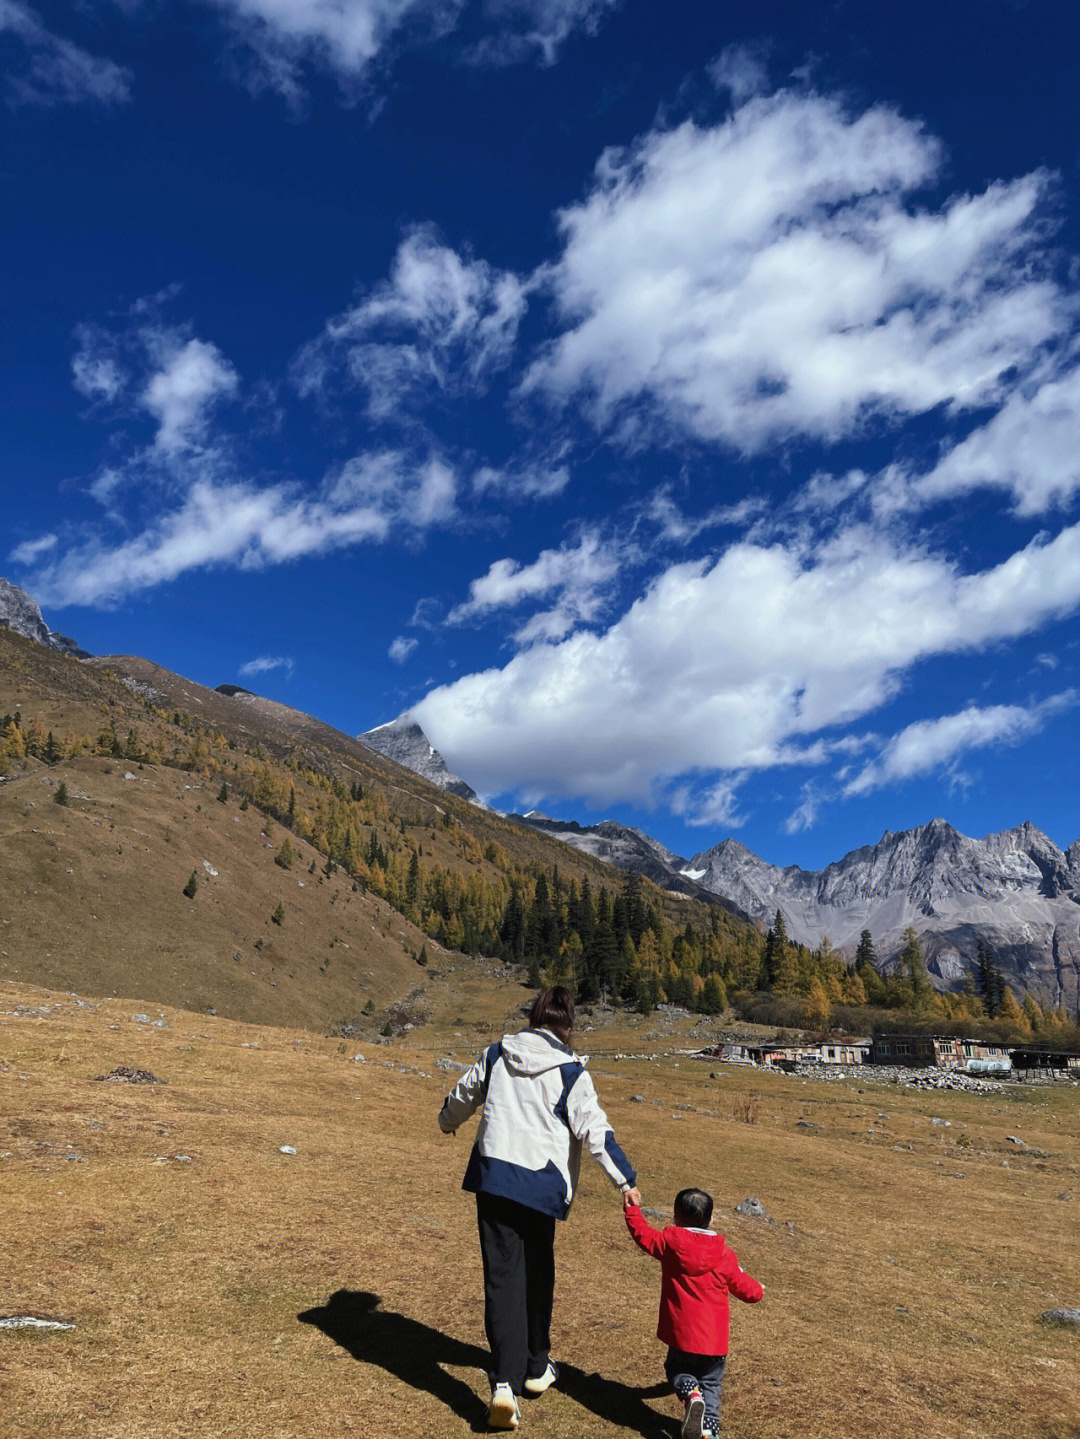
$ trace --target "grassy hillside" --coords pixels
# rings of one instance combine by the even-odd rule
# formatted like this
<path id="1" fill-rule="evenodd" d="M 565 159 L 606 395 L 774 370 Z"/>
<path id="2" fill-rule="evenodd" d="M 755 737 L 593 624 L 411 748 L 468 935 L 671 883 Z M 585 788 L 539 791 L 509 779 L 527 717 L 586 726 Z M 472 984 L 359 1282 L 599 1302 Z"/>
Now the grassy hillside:
<path id="1" fill-rule="evenodd" d="M 433 1119 L 452 1077 L 435 1066 L 443 1053 L 468 1060 L 491 1031 L 464 990 L 442 1024 L 384 1046 L 349 1043 L 294 1029 L 260 1028 L 148 1004 L 144 1021 L 127 1001 L 89 1002 L 0 981 L 0 1314 L 39 1314 L 75 1324 L 63 1332 L 0 1331 L 4 1433 L 46 1439 L 170 1439 L 221 1434 L 250 1439 L 355 1434 L 461 1439 L 483 1425 L 485 1389 L 480 1266 L 472 1202 L 458 1190 L 472 1134 L 443 1138 Z M 760 1307 L 735 1306 L 725 1431 L 729 1439 L 862 1439 L 868 1431 L 903 1439 L 1074 1439 L 1080 1431 L 1080 1351 L 1075 1334 L 1040 1325 L 1042 1310 L 1080 1303 L 1074 1208 L 1080 1189 L 1080 1089 L 1016 1089 L 1005 1096 L 917 1095 L 859 1081 L 822 1085 L 673 1058 L 615 1062 L 597 1056 L 592 1067 L 603 1102 L 639 1172 L 646 1205 L 666 1208 L 679 1186 L 700 1182 L 717 1196 L 717 1224 L 767 1293 Z M 673 1435 L 674 1402 L 656 1391 L 663 1351 L 654 1336 L 658 1270 L 626 1238 L 615 1192 L 591 1164 L 570 1221 L 558 1231 L 555 1351 L 565 1370 L 561 1386 L 526 1408 L 521 1432 L 542 1439 Z M 147 1069 L 163 1083 L 95 1082 L 118 1066 Z M 760 1198 L 773 1222 L 734 1216 L 733 1205 L 750 1194 Z M 483 990 L 493 1023 L 497 998 L 512 1010 L 521 989 Z M 630 1044 L 613 1029 L 610 1048 Z"/>
<path id="2" fill-rule="evenodd" d="M 541 874 L 565 885 L 621 889 L 625 876 L 542 835 L 440 791 L 351 738 L 295 710 L 251 696 L 226 697 L 135 657 L 75 661 L 0 629 L 0 770 L 0 834 L 5 866 L 0 908 L 0 964 L 6 977 L 94 994 L 125 995 L 253 1021 L 326 1028 L 346 1022 L 374 1033 L 397 1002 L 419 1018 L 437 971 L 468 970 L 470 961 L 448 957 L 465 948 L 475 957 L 499 952 L 498 930 L 515 889 L 530 902 Z M 643 897 L 669 939 L 688 924 L 710 931 L 715 955 L 759 952 L 760 934 L 726 910 L 645 887 Z"/>

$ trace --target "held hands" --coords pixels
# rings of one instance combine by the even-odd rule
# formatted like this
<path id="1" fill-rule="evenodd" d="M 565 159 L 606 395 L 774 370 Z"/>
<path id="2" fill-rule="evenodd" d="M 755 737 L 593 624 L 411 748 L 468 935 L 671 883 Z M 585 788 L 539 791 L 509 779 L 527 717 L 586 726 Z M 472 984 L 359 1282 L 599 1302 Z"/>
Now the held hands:
<path id="1" fill-rule="evenodd" d="M 623 1190 L 623 1198 L 624 1208 L 632 1205 L 639 1208 L 641 1204 L 641 1196 L 639 1190 L 634 1185 Z"/>

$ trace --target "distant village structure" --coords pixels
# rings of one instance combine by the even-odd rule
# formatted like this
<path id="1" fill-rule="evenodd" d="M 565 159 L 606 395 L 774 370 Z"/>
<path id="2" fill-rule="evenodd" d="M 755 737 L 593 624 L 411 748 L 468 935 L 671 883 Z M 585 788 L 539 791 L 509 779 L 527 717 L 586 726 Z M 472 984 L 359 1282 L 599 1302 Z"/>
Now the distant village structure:
<path id="1" fill-rule="evenodd" d="M 940 1035 L 879 1033 L 867 1038 L 832 1036 L 820 1041 L 801 1043 L 726 1043 L 703 1053 L 727 1062 L 773 1068 L 791 1072 L 802 1066 L 823 1065 L 849 1067 L 865 1065 L 956 1071 L 972 1076 L 1034 1078 L 1066 1078 L 1080 1081 L 1080 1053 L 1015 1047 L 983 1040 Z"/>
<path id="2" fill-rule="evenodd" d="M 963 1070 L 972 1074 L 998 1074 L 1011 1072 L 1012 1067 L 1011 1048 L 1005 1045 L 949 1036 L 890 1034 L 875 1034 L 872 1038 L 867 1063 L 876 1064 Z"/>

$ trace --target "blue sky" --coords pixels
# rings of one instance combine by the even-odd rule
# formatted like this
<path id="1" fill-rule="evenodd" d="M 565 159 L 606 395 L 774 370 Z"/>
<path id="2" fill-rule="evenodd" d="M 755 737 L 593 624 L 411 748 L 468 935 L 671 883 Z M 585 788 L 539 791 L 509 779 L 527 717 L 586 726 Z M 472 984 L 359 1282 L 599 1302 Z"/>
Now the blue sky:
<path id="1" fill-rule="evenodd" d="M 636 823 L 687 856 L 732 833 L 769 860 L 813 867 L 893 830 L 943 815 L 972 835 L 1032 820 L 1063 845 L 1077 837 L 1080 565 L 1080 97 L 1075 81 L 1080 15 L 1067 3 L 681 5 L 676 13 L 643 0 L 177 0 L 94 0 L 79 6 L 0 0 L 5 209 L 1 572 L 37 596 L 50 623 L 96 653 L 140 653 L 208 685 L 235 681 L 357 733 L 412 708 L 453 767 L 497 804 Z"/>

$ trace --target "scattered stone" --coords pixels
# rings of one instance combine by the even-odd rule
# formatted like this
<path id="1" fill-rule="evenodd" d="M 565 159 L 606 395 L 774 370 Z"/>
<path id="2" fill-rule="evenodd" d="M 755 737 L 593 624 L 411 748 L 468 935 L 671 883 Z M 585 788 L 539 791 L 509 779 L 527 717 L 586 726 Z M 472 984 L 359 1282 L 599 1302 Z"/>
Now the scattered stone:
<path id="1" fill-rule="evenodd" d="M 1026 1141 L 1016 1136 L 1009 1135 L 1011 1136 L 1006 1136 L 1006 1141 L 1016 1146 L 1022 1147 L 1026 1147 Z"/>
<path id="2" fill-rule="evenodd" d="M 638 1094 L 636 1094 L 631 1096 L 629 1102 L 634 1103 L 646 1103 L 646 1097 Z"/>
<path id="3" fill-rule="evenodd" d="M 435 1061 L 436 1068 L 444 1071 L 457 1073 L 466 1072 L 471 1066 L 467 1064 L 456 1061 L 449 1057 L 444 1057 Z"/>
<path id="4" fill-rule="evenodd" d="M 131 1068 L 127 1066 L 119 1066 L 106 1075 L 96 1076 L 94 1082 L 107 1082 L 112 1081 L 139 1084 L 168 1084 L 167 1080 L 161 1079 L 148 1070 Z"/>
<path id="5" fill-rule="evenodd" d="M 1041 1316 L 1041 1322 L 1048 1325 L 1062 1327 L 1080 1328 L 1080 1307 L 1070 1309 L 1052 1309 L 1045 1311 Z"/>
<path id="6" fill-rule="evenodd" d="M 133 1021 L 142 1024 L 151 1024 L 150 1016 L 142 1013 L 137 1013 L 131 1016 Z"/>
<path id="7" fill-rule="evenodd" d="M 646 1207 L 641 1207 L 641 1213 L 645 1216 L 656 1219 L 665 1220 L 669 1218 L 668 1214 L 664 1211 L 656 1208 Z"/>
<path id="8" fill-rule="evenodd" d="M 811 1132 L 820 1132 L 820 1127 L 816 1124 L 808 1120 L 803 1119 L 796 1122 L 795 1127 Z"/>
<path id="9" fill-rule="evenodd" d="M 173 1156 L 174 1160 L 179 1163 L 191 1163 L 191 1156 L 185 1153 L 178 1153 Z"/>
<path id="10" fill-rule="evenodd" d="M 13 1315 L 9 1316 L 0 1316 L 0 1329 L 34 1328 L 52 1330 L 69 1330 L 76 1327 L 73 1323 L 43 1317 L 27 1315 Z"/>
<path id="11" fill-rule="evenodd" d="M 951 1127 L 951 1122 L 945 1119 L 938 1117 L 932 1117 L 930 1121 L 931 1125 L 937 1127 Z"/>
<path id="12" fill-rule="evenodd" d="M 169 1028 L 168 1022 L 163 1019 L 154 1020 L 154 1027 L 160 1030 L 164 1030 Z"/>
<path id="13" fill-rule="evenodd" d="M 286 1155 L 296 1155 L 297 1151 L 295 1147 L 288 1145 L 284 1145 L 280 1147 L 279 1152 Z"/>
<path id="14" fill-rule="evenodd" d="M 767 1212 L 759 1199 L 752 1197 L 748 1197 L 735 1206 L 735 1213 L 740 1215 L 761 1218 L 771 1223 L 771 1217 Z"/>

